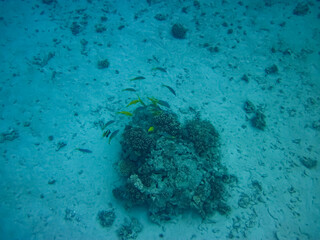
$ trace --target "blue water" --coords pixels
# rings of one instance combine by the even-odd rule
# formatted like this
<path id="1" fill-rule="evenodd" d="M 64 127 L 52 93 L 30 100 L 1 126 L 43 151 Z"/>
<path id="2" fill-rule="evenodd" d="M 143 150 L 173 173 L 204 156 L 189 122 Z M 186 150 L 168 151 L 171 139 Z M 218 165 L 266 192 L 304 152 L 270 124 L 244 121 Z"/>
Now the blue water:
<path id="1" fill-rule="evenodd" d="M 176 0 L 172 1 L 142 0 L 99 1 L 95 0 L 1 0 L 0 5 L 0 177 L 0 214 L 0 239 L 167 239 L 172 240 L 255 239 L 320 239 L 320 190 L 319 185 L 320 121 L 320 1 L 263 0 L 259 1 L 203 0 Z M 128 126 L 141 128 L 141 134 L 154 143 L 148 145 L 138 137 L 127 139 Z M 188 134 L 184 124 L 191 119 L 203 119 Z M 182 127 L 173 128 L 169 126 L 172 112 Z M 114 190 L 122 186 L 130 186 L 120 194 L 127 194 L 119 198 Z M 163 112 L 168 112 L 161 123 L 152 121 Z M 138 108 L 152 110 L 144 115 L 137 115 Z M 214 148 L 216 155 L 207 154 L 207 145 Z M 219 143 L 215 141 L 215 134 L 219 135 Z"/>

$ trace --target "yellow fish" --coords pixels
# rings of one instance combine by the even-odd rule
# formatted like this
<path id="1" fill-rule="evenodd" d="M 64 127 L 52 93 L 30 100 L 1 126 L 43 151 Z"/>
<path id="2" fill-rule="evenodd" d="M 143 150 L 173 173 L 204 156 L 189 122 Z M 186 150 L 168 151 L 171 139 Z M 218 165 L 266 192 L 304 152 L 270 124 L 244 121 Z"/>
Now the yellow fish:
<path id="1" fill-rule="evenodd" d="M 154 131 L 154 127 L 153 126 L 149 128 L 148 131 L 149 132 L 153 132 Z"/>
<path id="2" fill-rule="evenodd" d="M 160 110 L 151 110 L 151 111 L 154 116 L 158 116 L 164 111 Z"/>
<path id="3" fill-rule="evenodd" d="M 131 105 L 136 104 L 140 102 L 139 98 L 138 100 L 134 100 L 129 103 L 126 107 L 127 107 Z"/>
<path id="4" fill-rule="evenodd" d="M 103 133 L 102 137 L 106 137 L 107 138 L 111 132 L 109 129 Z"/>
<path id="5" fill-rule="evenodd" d="M 141 99 L 138 94 L 137 96 L 139 101 L 143 106 L 147 106 L 146 105 Z"/>
<path id="6" fill-rule="evenodd" d="M 159 101 L 159 100 L 153 97 L 148 97 L 148 99 L 153 103 L 151 104 L 157 105 Z"/>
<path id="7" fill-rule="evenodd" d="M 121 111 L 116 113 L 121 114 L 128 116 L 133 116 L 133 114 L 127 111 Z"/>
<path id="8" fill-rule="evenodd" d="M 158 70 L 162 72 L 166 72 L 165 73 L 167 72 L 165 68 L 160 67 L 159 67 L 152 68 L 153 71 Z"/>

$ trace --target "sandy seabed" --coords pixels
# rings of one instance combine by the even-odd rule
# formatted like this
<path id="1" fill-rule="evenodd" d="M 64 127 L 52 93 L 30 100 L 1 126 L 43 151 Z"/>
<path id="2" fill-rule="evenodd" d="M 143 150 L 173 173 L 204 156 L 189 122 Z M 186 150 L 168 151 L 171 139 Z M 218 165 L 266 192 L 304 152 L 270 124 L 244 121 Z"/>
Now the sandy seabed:
<path id="1" fill-rule="evenodd" d="M 127 219 L 136 218 L 144 227 L 132 238 L 141 239 L 198 240 L 211 239 L 315 239 L 320 239 L 320 198 L 319 177 L 320 125 L 320 2 L 315 0 L 297 2 L 288 0 L 240 1 L 218 1 L 210 0 L 189 1 L 129 0 L 111 1 L 77 0 L 71 1 L 29 0 L 5 1 L 0 2 L 0 115 L 1 209 L 0 239 L 118 239 L 118 231 Z M 194 213 L 188 212 L 168 222 L 158 225 L 150 222 L 144 208 L 127 209 L 112 196 L 112 189 L 122 181 L 115 167 L 121 153 L 121 132 L 130 118 L 117 114 L 136 96 L 123 88 L 135 88 L 141 96 L 153 96 L 166 101 L 182 120 L 190 118 L 198 111 L 217 128 L 221 137 L 222 162 L 239 181 L 230 191 L 229 201 L 232 211 L 226 216 L 215 215 L 204 221 Z M 252 127 L 251 116 L 244 109 L 245 101 L 251 101 L 265 116 L 266 126 L 263 130 Z M 111 227 L 102 227 L 97 218 L 99 211 L 113 209 L 116 217 Z M 101 123 L 115 120 L 109 127 L 112 132 L 121 131 L 110 143 L 102 136 Z M 171 27 L 178 22 L 188 30 L 184 39 L 173 38 Z M 175 96 L 160 84 L 171 86 L 177 92 Z M 143 80 L 129 81 L 136 76 L 145 76 Z M 158 67 L 164 68 L 166 72 L 154 70 Z M 87 149 L 91 152 L 80 151 L 76 148 Z"/>

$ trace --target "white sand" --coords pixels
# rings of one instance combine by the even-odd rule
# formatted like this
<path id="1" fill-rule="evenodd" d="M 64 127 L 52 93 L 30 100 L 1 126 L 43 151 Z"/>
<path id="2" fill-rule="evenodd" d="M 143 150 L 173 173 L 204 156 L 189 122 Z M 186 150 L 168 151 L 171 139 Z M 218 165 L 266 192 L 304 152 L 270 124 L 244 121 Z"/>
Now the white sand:
<path id="1" fill-rule="evenodd" d="M 46 5 L 39 1 L 0 1 L 0 66 L 1 162 L 0 239 L 117 239 L 116 231 L 127 217 L 137 217 L 144 227 L 137 239 L 161 239 L 158 234 L 163 234 L 163 239 L 271 239 L 320 239 L 320 198 L 319 177 L 320 131 L 312 127 L 313 121 L 320 121 L 320 36 L 319 1 L 309 0 L 310 12 L 304 16 L 297 16 L 292 13 L 297 3 L 289 0 L 243 1 L 243 7 L 236 1 L 199 1 L 201 6 L 198 11 L 193 5 L 193 1 L 158 1 L 150 6 L 144 1 L 93 1 L 90 5 L 86 0 L 72 1 L 58 0 L 57 4 Z M 229 201 L 232 211 L 228 216 L 215 215 L 205 223 L 196 215 L 188 213 L 160 226 L 149 222 L 145 208 L 128 210 L 112 196 L 112 189 L 121 182 L 114 166 L 120 155 L 120 133 L 109 145 L 94 122 L 116 120 L 110 130 L 122 129 L 129 120 L 114 113 L 123 109 L 133 94 L 121 92 L 121 89 L 134 86 L 140 90 L 140 95 L 158 97 L 170 103 L 172 109 L 184 119 L 193 116 L 189 107 L 201 112 L 203 118 L 210 120 L 222 135 L 222 161 L 240 182 L 231 189 Z M 247 99 L 263 109 L 268 124 L 264 131 L 254 129 L 246 119 L 243 104 Z M 116 220 L 111 228 L 102 228 L 96 218 L 99 210 L 110 209 L 109 203 L 115 208 Z M 171 37 L 170 28 L 177 21 L 189 29 L 186 39 L 178 40 Z M 80 22 L 82 17 L 88 22 L 76 37 L 71 32 L 70 27 L 73 21 Z M 317 168 L 309 169 L 300 163 L 300 156 L 318 160 Z M 103 15 L 107 17 L 105 32 L 96 33 L 95 26 Z M 275 63 L 280 71 L 274 75 L 265 75 L 265 68 Z M 111 63 L 108 69 L 97 69 L 97 61 L 107 58 Z M 238 202 L 245 193 L 250 200 L 245 208 L 239 207 Z M 177 98 L 161 87 L 161 82 L 176 89 Z M 128 79 L 142 74 L 146 79 L 132 84 Z M 157 21 L 154 17 L 158 13 L 167 14 L 167 21 Z M 211 52 L 202 45 L 206 43 L 213 47 L 218 46 L 219 52 Z M 252 185 L 252 180 L 261 183 L 262 191 L 258 192 Z M 66 208 L 74 213 L 71 220 L 65 220 Z M 150 70 L 157 66 L 165 67 L 168 73 Z M 91 149 L 92 153 L 78 152 L 75 148 Z M 57 151 L 58 142 L 66 142 L 66 146 Z M 83 38 L 88 42 L 84 51 L 80 42 Z M 245 74 L 250 78 L 248 84 L 240 78 Z M 44 61 L 50 52 L 55 54 L 48 62 Z M 180 10 L 187 6 L 187 14 Z M 35 65 L 34 57 L 41 59 Z M 119 25 L 124 25 L 123 30 L 118 30 Z M 233 33 L 228 35 L 228 29 L 233 29 Z M 12 130 L 19 135 L 15 139 Z M 222 26 L 225 21 L 229 27 Z"/>

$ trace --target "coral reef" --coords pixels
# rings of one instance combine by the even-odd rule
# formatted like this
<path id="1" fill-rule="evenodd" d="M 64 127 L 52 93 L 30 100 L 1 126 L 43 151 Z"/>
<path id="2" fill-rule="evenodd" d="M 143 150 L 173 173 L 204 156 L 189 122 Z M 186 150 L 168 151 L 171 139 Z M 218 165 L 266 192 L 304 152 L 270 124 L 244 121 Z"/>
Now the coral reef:
<path id="1" fill-rule="evenodd" d="M 116 217 L 114 209 L 110 209 L 112 210 L 103 210 L 99 211 L 97 215 L 97 219 L 102 227 L 110 227 L 112 226 L 114 222 Z"/>
<path id="2" fill-rule="evenodd" d="M 176 136 L 179 134 L 180 130 L 180 124 L 178 120 L 176 115 L 170 112 L 164 111 L 163 111 L 157 115 L 155 115 L 153 119 L 154 121 L 154 125 L 157 126 L 158 129 L 172 136 Z"/>
<path id="3" fill-rule="evenodd" d="M 208 152 L 211 149 L 215 149 L 218 147 L 219 141 L 219 135 L 218 133 L 212 124 L 208 121 L 202 121 L 199 119 L 195 119 L 190 121 L 189 121 L 185 124 L 183 134 L 183 138 L 187 141 L 191 141 L 193 144 L 196 152 L 201 156 Z"/>
<path id="4" fill-rule="evenodd" d="M 97 68 L 100 69 L 104 69 L 108 68 L 110 64 L 108 59 L 103 59 L 105 60 L 99 60 L 97 64 Z"/>
<path id="5" fill-rule="evenodd" d="M 266 68 L 265 67 L 265 72 L 267 75 L 271 74 L 275 74 L 279 72 L 277 71 L 279 71 L 277 66 L 274 64 L 270 66 Z"/>
<path id="6" fill-rule="evenodd" d="M 173 25 L 171 31 L 173 37 L 179 39 L 184 39 L 186 36 L 186 32 L 188 31 L 182 24 L 178 23 L 177 23 Z"/>
<path id="7" fill-rule="evenodd" d="M 303 3 L 301 2 L 297 4 L 293 11 L 293 14 L 299 16 L 303 16 L 307 14 L 308 14 L 309 10 L 309 8 L 308 3 Z"/>
<path id="8" fill-rule="evenodd" d="M 227 173 L 227 169 L 220 163 L 219 146 L 219 134 L 210 122 L 197 118 L 188 121 L 184 124 L 180 124 L 177 117 L 174 113 L 157 108 L 157 114 L 154 114 L 154 106 L 150 105 L 141 108 L 137 108 L 131 121 L 126 127 L 123 134 L 121 159 L 118 163 L 119 171 L 125 180 L 123 185 L 113 189 L 113 193 L 116 198 L 124 201 L 128 207 L 139 206 L 144 206 L 148 209 L 150 218 L 154 222 L 160 222 L 169 220 L 189 209 L 196 212 L 204 219 L 215 212 L 226 214 L 229 210 L 226 201 L 226 185 L 236 179 Z M 150 126 L 154 126 L 155 132 L 146 131 Z"/>
<path id="9" fill-rule="evenodd" d="M 252 126 L 260 130 L 264 130 L 266 126 L 265 116 L 262 112 L 258 111 L 257 111 L 255 115 L 251 120 L 251 122 Z"/>
<path id="10" fill-rule="evenodd" d="M 310 169 L 315 168 L 317 165 L 317 160 L 309 158 L 310 157 L 300 156 L 299 159 L 301 164 L 307 168 Z"/>
<path id="11" fill-rule="evenodd" d="M 260 108 L 256 108 L 254 104 L 251 101 L 247 100 L 244 104 L 243 108 L 244 110 L 247 114 L 247 118 L 249 118 L 252 126 L 253 127 L 260 130 L 264 130 L 266 127 L 266 117 L 265 115 Z"/>
<path id="12" fill-rule="evenodd" d="M 244 105 L 244 108 L 245 112 L 249 114 L 257 112 L 256 111 L 256 109 L 254 105 L 251 101 L 247 100 Z"/>
<path id="13" fill-rule="evenodd" d="M 117 234 L 120 240 L 129 240 L 127 239 L 133 240 L 137 238 L 139 233 L 142 231 L 143 227 L 141 223 L 135 218 L 133 218 L 129 220 L 127 219 L 125 219 L 125 221 L 117 231 Z"/>
<path id="14" fill-rule="evenodd" d="M 147 132 L 144 129 L 137 127 L 126 126 L 123 136 L 124 140 L 125 143 L 129 143 L 126 148 L 131 152 L 138 156 L 143 156 L 149 153 L 154 144 L 155 144 L 153 138 L 149 136 Z"/>

